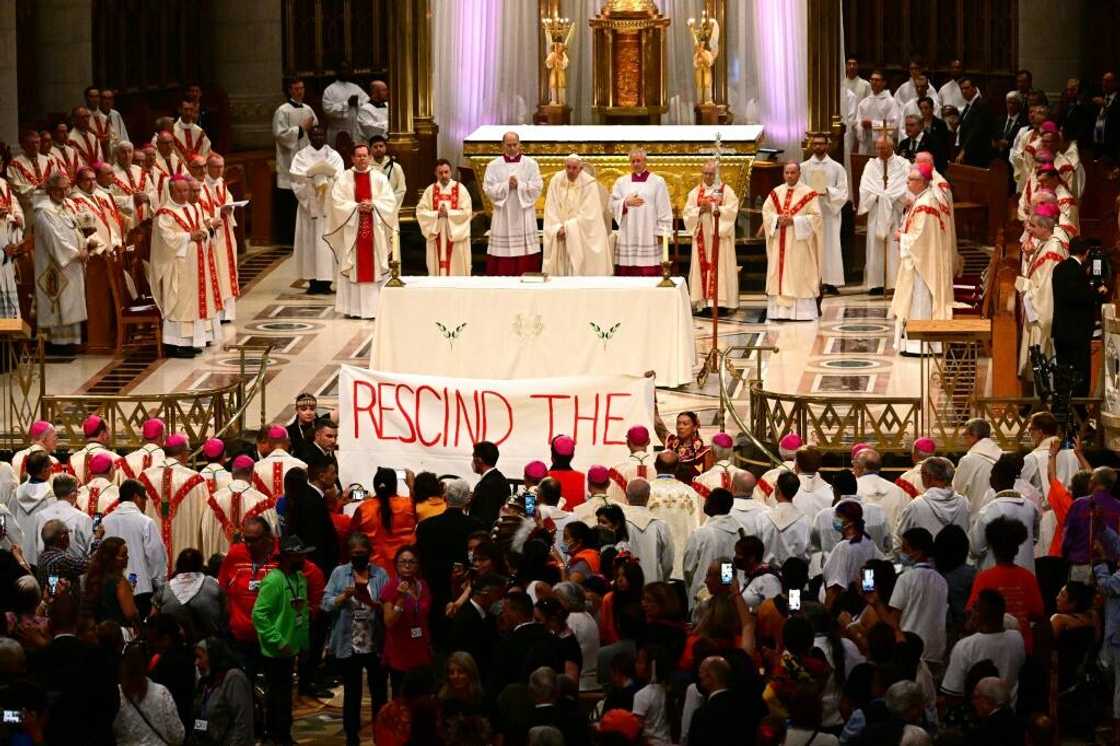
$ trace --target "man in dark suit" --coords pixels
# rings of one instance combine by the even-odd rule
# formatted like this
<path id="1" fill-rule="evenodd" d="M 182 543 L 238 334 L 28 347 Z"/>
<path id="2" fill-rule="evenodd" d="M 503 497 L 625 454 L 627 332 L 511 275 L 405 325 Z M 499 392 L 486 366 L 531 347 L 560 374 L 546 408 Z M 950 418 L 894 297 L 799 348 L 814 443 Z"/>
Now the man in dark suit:
<path id="1" fill-rule="evenodd" d="M 744 743 L 745 734 L 727 727 L 727 723 L 734 722 L 740 713 L 737 699 L 730 688 L 731 678 L 731 667 L 723 657 L 713 656 L 702 661 L 699 673 L 699 685 L 701 690 L 706 693 L 706 699 L 693 716 L 687 740 L 691 744 L 704 744 L 708 746 L 718 746 Z"/>
<path id="2" fill-rule="evenodd" d="M 1061 363 L 1071 365 L 1080 373 L 1080 381 L 1074 391 L 1074 396 L 1084 397 L 1088 395 L 1091 373 L 1091 353 L 1090 348 L 1097 307 L 1103 297 L 1107 295 L 1107 288 L 1102 285 L 1094 292 L 1085 263 L 1090 244 L 1084 238 L 1076 237 L 1071 240 L 1069 247 L 1070 257 L 1062 261 L 1052 270 L 1051 281 L 1054 308 L 1051 331 L 1057 360 Z"/>
<path id="3" fill-rule="evenodd" d="M 1082 93 L 1080 80 L 1076 78 L 1069 78 L 1062 93 L 1053 118 L 1062 129 L 1064 137 L 1068 140 L 1076 140 L 1079 144 L 1092 142 L 1093 129 L 1096 113 L 1095 107 Z"/>
<path id="4" fill-rule="evenodd" d="M 958 139 L 960 147 L 956 162 L 983 168 L 988 167 L 992 159 L 992 139 L 995 125 L 993 113 L 971 80 L 967 78 L 960 80 L 961 91 L 967 103 L 961 112 Z"/>
<path id="5" fill-rule="evenodd" d="M 493 658 L 497 635 L 496 628 L 487 611 L 492 605 L 501 599 L 507 586 L 507 580 L 499 575 L 491 573 L 477 577 L 472 581 L 470 598 L 456 612 L 449 625 L 446 648 L 449 652 L 463 651 L 471 654 L 479 668 L 481 680 L 487 681 L 491 673 L 490 666 Z"/>
<path id="6" fill-rule="evenodd" d="M 302 460 L 310 467 L 332 465 L 338 470 L 338 465 L 336 453 L 337 443 L 337 424 L 328 417 L 324 416 L 315 420 L 312 440 L 303 442 L 298 450 L 293 447 L 293 455 Z"/>
<path id="7" fill-rule="evenodd" d="M 434 609 L 441 610 L 451 601 L 451 574 L 455 563 L 467 564 L 467 540 L 472 533 L 490 528 L 478 519 L 463 512 L 470 498 L 470 487 L 463 479 L 447 479 L 443 484 L 447 508 L 443 513 L 421 521 L 416 527 L 416 541 L 420 556 L 423 575 L 429 584 Z M 442 640 L 445 627 L 443 614 L 432 614 L 433 634 L 437 642 Z"/>
<path id="8" fill-rule="evenodd" d="M 907 136 L 899 143 L 897 154 L 908 159 L 913 164 L 918 152 L 929 152 L 933 158 L 935 165 L 939 171 L 947 166 L 947 153 L 936 139 L 922 129 L 920 117 L 912 114 L 906 117 L 904 121 L 904 131 Z"/>
<path id="9" fill-rule="evenodd" d="M 534 620 L 533 603 L 528 595 L 519 591 L 511 591 L 504 596 L 501 615 L 501 626 L 506 635 L 496 647 L 488 692 L 496 696 L 509 684 L 524 684 L 532 671 L 544 666 L 563 671 L 563 660 L 559 648 L 558 638 L 551 634 L 544 625 Z"/>
<path id="10" fill-rule="evenodd" d="M 325 492 L 336 477 L 333 465 L 311 466 L 307 471 L 297 467 L 289 470 L 284 479 L 285 517 L 285 536 L 298 535 L 308 546 L 312 546 L 316 549 L 308 558 L 328 577 L 338 563 L 339 553 L 339 541 L 325 499 Z"/>
<path id="11" fill-rule="evenodd" d="M 1106 156 L 1116 160 L 1120 159 L 1120 98 L 1117 94 L 1116 75 L 1109 71 L 1101 77 L 1101 94 L 1093 98 L 1092 139 L 1094 148 L 1099 156 Z"/>
<path id="12" fill-rule="evenodd" d="M 500 509 L 511 497 L 509 482 L 496 467 L 499 457 L 499 452 L 496 445 L 488 441 L 481 441 L 475 445 L 473 452 L 472 470 L 481 477 L 474 490 L 470 506 L 470 514 L 482 522 L 487 529 L 497 521 Z"/>
<path id="13" fill-rule="evenodd" d="M 1006 93 L 1006 113 L 998 122 L 993 140 L 993 146 L 998 157 L 1006 160 L 1016 136 L 1021 129 L 1029 124 L 1024 108 L 1024 103 L 1019 93 L 1015 91 Z"/>

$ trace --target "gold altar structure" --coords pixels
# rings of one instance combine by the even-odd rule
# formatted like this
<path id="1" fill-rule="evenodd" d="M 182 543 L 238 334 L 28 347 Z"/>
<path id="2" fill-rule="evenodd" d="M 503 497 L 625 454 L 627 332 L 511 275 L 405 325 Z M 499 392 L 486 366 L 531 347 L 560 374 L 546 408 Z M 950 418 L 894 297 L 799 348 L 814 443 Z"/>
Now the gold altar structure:
<path id="1" fill-rule="evenodd" d="M 598 15 L 588 21 L 592 31 L 593 85 L 593 113 L 604 120 L 614 123 L 632 123 L 659 124 L 661 115 L 667 110 L 668 95 L 666 87 L 667 35 L 670 20 L 661 14 L 652 0 L 607 0 Z"/>

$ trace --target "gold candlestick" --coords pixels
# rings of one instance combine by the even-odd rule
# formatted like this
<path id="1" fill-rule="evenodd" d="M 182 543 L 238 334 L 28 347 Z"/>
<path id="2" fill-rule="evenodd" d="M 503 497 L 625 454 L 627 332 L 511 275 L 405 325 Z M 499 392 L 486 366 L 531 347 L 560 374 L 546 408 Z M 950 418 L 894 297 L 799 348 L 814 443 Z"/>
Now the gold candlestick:
<path id="1" fill-rule="evenodd" d="M 389 264 L 390 274 L 390 278 L 386 283 L 386 287 L 404 287 L 405 283 L 400 278 L 400 262 L 391 258 Z"/>

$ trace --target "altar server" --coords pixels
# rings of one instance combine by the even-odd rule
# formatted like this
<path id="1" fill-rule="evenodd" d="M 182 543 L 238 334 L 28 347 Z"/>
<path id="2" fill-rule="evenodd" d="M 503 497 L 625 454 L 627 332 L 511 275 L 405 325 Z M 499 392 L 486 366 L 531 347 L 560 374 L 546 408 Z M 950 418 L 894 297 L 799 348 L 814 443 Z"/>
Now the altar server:
<path id="1" fill-rule="evenodd" d="M 871 93 L 858 103 L 856 117 L 860 152 L 868 154 L 873 152 L 874 133 L 883 129 L 896 130 L 901 119 L 899 105 L 896 100 L 885 87 L 885 79 L 880 71 L 874 71 L 870 77 Z"/>
<path id="2" fill-rule="evenodd" d="M 732 187 L 718 179 L 718 162 L 711 158 L 702 165 L 702 181 L 689 192 L 686 199 L 683 218 L 686 230 L 692 235 L 693 250 L 688 282 L 693 309 L 709 309 L 716 304 L 721 308 L 733 310 L 739 308 L 739 283 L 735 244 L 735 225 L 738 214 L 739 200 Z M 718 265 L 718 288 L 716 275 Z"/>
<path id="3" fill-rule="evenodd" d="M 435 168 L 436 182 L 426 188 L 416 208 L 417 222 L 426 241 L 426 260 L 429 276 L 469 276 L 471 272 L 470 226 L 472 215 L 472 201 L 468 190 L 460 183 L 451 179 L 452 166 L 446 159 L 438 159 Z"/>
<path id="4" fill-rule="evenodd" d="M 827 135 L 817 134 L 811 137 L 812 157 L 801 163 L 801 181 L 814 190 L 818 197 L 818 206 L 822 217 L 821 280 L 824 290 L 833 294 L 838 294 L 838 288 L 845 284 L 842 250 L 840 235 L 841 227 L 841 212 L 849 197 L 848 177 L 844 167 L 828 156 L 829 140 Z"/>
<path id="5" fill-rule="evenodd" d="M 519 276 L 527 272 L 539 272 L 542 266 L 541 245 L 538 236 L 535 208 L 535 203 L 543 188 L 543 181 L 536 161 L 522 153 L 519 135 L 511 131 L 503 136 L 503 155 L 491 161 L 486 168 L 483 188 L 493 205 L 493 212 L 487 256 L 486 274 L 493 276 Z"/>
<path id="6" fill-rule="evenodd" d="M 298 203 L 295 226 L 294 252 L 299 276 L 308 281 L 308 294 L 329 294 L 336 275 L 336 262 L 330 246 L 322 237 L 326 232 L 326 218 L 329 208 L 332 188 L 336 177 L 345 170 L 343 159 L 327 142 L 323 125 L 314 124 L 308 132 L 308 144 L 297 152 L 291 160 L 289 171 L 291 188 Z"/>
<path id="7" fill-rule="evenodd" d="M 322 103 L 327 125 L 326 135 L 329 144 L 336 148 L 338 134 L 345 131 L 353 143 L 357 144 L 359 135 L 358 126 L 358 110 L 368 102 L 369 97 L 361 87 L 350 80 L 352 70 L 349 61 L 344 60 L 339 63 L 337 70 L 337 79 L 324 90 L 322 96 Z"/>
<path id="8" fill-rule="evenodd" d="M 209 237 L 200 208 L 189 203 L 190 181 L 186 176 L 176 176 L 169 181 L 170 200 L 158 209 L 153 224 L 151 243 L 151 283 L 153 297 L 163 316 L 163 341 L 172 357 L 191 357 L 221 334 L 217 313 L 218 299 L 215 295 L 216 266 L 210 264 Z"/>
<path id="9" fill-rule="evenodd" d="M 238 273 L 238 250 L 235 230 L 237 223 L 234 213 L 233 198 L 224 179 L 224 157 L 212 151 L 206 160 L 205 186 L 216 214 L 212 244 L 218 272 L 218 285 L 222 306 L 220 317 L 222 321 L 235 321 L 235 303 L 241 292 Z"/>
<path id="10" fill-rule="evenodd" d="M 65 196 L 70 188 L 70 181 L 65 173 L 56 173 L 46 181 L 47 200 L 42 200 L 36 205 L 34 263 L 38 329 L 46 331 L 52 345 L 75 345 L 81 343 L 81 323 L 87 319 L 84 265 L 94 241 L 83 237 L 78 227 L 77 218 L 67 205 Z"/>
<path id="11" fill-rule="evenodd" d="M 396 160 L 387 153 L 387 141 L 384 135 L 374 135 L 369 141 L 371 160 L 371 168 L 379 169 L 387 179 L 396 197 L 398 211 L 399 210 L 407 190 L 404 170 Z"/>
<path id="12" fill-rule="evenodd" d="M 900 263 L 896 291 L 890 307 L 890 316 L 896 319 L 896 348 L 904 354 L 922 354 L 920 341 L 907 339 L 902 343 L 906 321 L 913 319 L 928 319 L 943 320 L 952 318 L 954 249 L 949 244 L 949 235 L 946 225 L 947 217 L 942 214 L 936 192 L 931 188 L 932 168 L 925 163 L 914 166 L 909 172 L 907 183 L 913 201 L 900 232 Z"/>
<path id="13" fill-rule="evenodd" d="M 369 100 L 359 107 L 357 114 L 357 124 L 359 135 L 364 138 L 371 141 L 374 136 L 379 135 L 385 138 L 388 134 L 389 122 L 389 89 L 387 84 L 379 79 L 370 82 L 369 93 Z"/>
<path id="14" fill-rule="evenodd" d="M 869 159 L 861 176 L 858 214 L 867 214 L 867 237 L 865 275 L 865 285 L 872 295 L 882 295 L 885 288 L 894 288 L 898 269 L 898 244 L 896 233 L 899 229 L 906 201 L 907 187 L 907 177 L 911 164 L 904 158 L 895 154 L 890 139 L 882 136 L 875 143 L 877 158 Z"/>
<path id="15" fill-rule="evenodd" d="M 580 157 L 574 153 L 565 158 L 565 168 L 551 177 L 546 195 L 543 233 L 544 239 L 543 271 L 554 276 L 587 276 L 612 274 L 613 268 L 606 227 L 604 223 L 598 182 L 585 168 Z"/>
<path id="16" fill-rule="evenodd" d="M 820 286 L 821 215 L 814 190 L 800 182 L 800 165 L 792 161 L 785 164 L 783 170 L 784 183 L 770 192 L 763 205 L 762 219 L 767 245 L 767 264 L 766 291 L 768 299 L 767 319 L 772 320 L 814 320 L 819 314 L 817 302 Z"/>
<path id="17" fill-rule="evenodd" d="M 290 170 L 294 156 L 309 144 L 309 132 L 319 122 L 313 108 L 303 102 L 305 91 L 305 83 L 297 78 L 288 85 L 289 99 L 278 107 L 273 116 L 272 123 L 272 130 L 275 146 L 277 188 L 289 191 L 292 187 Z"/>
<path id="18" fill-rule="evenodd" d="M 398 229 L 397 202 L 389 182 L 379 169 L 371 168 L 369 148 L 359 144 L 353 151 L 353 167 L 341 173 L 333 184 L 326 222 L 327 232 L 324 238 L 334 252 L 339 270 L 335 309 L 348 317 L 370 319 L 376 316 L 380 291 L 387 279 L 391 237 Z"/>
<path id="19" fill-rule="evenodd" d="M 620 276 L 659 276 L 660 263 L 666 259 L 668 242 L 672 234 L 673 214 L 667 186 L 663 178 L 647 169 L 647 155 L 643 149 L 638 148 L 631 151 L 629 155 L 631 174 L 620 177 L 614 183 L 610 197 L 610 209 L 618 227 L 616 245 L 616 274 Z"/>

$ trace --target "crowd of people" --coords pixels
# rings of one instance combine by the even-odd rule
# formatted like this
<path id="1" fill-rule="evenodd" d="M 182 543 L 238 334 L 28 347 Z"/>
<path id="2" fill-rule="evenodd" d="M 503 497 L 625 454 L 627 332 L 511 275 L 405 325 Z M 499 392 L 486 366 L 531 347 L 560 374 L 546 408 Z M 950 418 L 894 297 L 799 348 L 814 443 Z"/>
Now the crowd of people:
<path id="1" fill-rule="evenodd" d="M 65 456 L 50 422 L 35 422 L 28 446 L 0 465 L 0 727 L 13 743 L 222 744 L 293 743 L 293 706 L 341 695 L 344 739 L 388 744 L 826 744 L 1044 744 L 1095 725 L 1108 699 L 1120 734 L 1120 675 L 1110 698 L 1107 675 L 1120 673 L 1120 506 L 1114 469 L 1090 466 L 1077 441 L 1068 448 L 1049 412 L 1030 418 L 1031 452 L 1003 452 L 984 419 L 967 423 L 968 450 L 954 465 L 929 437 L 914 442 L 913 466 L 894 482 L 881 477 L 883 456 L 870 443 L 854 446 L 849 467 L 824 474 L 822 452 L 792 432 L 780 442 L 783 463 L 759 477 L 736 464 L 734 438 L 722 432 L 703 440 L 694 413 L 681 413 L 671 433 L 629 428 L 625 462 L 576 470 L 577 443 L 563 434 L 513 479 L 502 473 L 499 447 L 482 441 L 472 449 L 472 475 L 442 475 L 384 466 L 348 485 L 339 482 L 335 423 L 310 395 L 300 395 L 292 423 L 266 427 L 255 444 L 201 443 L 202 468 L 190 467 L 190 443 L 154 418 L 142 425 L 143 447 L 123 455 L 109 451 L 107 423 L 92 415 L 82 425 L 87 444 Z"/>

